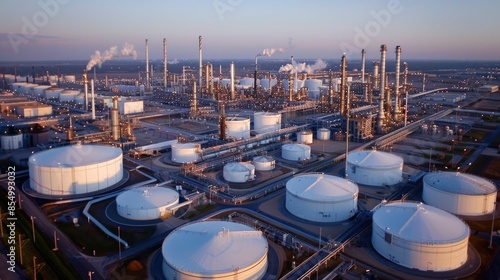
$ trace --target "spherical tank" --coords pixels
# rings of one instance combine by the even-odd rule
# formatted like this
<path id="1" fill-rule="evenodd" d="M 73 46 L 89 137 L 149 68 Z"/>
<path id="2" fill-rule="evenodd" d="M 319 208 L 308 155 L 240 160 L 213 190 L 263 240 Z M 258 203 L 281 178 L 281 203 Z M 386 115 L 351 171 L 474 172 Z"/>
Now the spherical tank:
<path id="1" fill-rule="evenodd" d="M 313 136 L 312 131 L 308 130 L 304 131 L 301 131 L 297 133 L 297 143 L 310 144 L 314 143 L 313 142 Z"/>
<path id="2" fill-rule="evenodd" d="M 362 151 L 349 153 L 347 171 L 348 178 L 359 184 L 374 186 L 394 185 L 402 181 L 403 160 L 401 157 L 388 153 L 372 150 L 370 151 Z"/>
<path id="3" fill-rule="evenodd" d="M 253 166 L 254 164 L 256 170 L 259 171 L 266 171 L 273 170 L 275 167 L 275 160 L 273 157 L 269 156 L 258 156 L 253 158 Z"/>
<path id="4" fill-rule="evenodd" d="M 257 133 L 264 133 L 277 131 L 282 128 L 281 127 L 281 114 L 279 113 L 265 112 L 255 112 L 254 115 L 254 131 Z"/>
<path id="5" fill-rule="evenodd" d="M 329 140 L 331 136 L 331 131 L 327 128 L 319 128 L 317 131 L 317 139 L 320 140 Z"/>
<path id="6" fill-rule="evenodd" d="M 178 163 L 190 163 L 198 161 L 200 159 L 201 145 L 196 143 L 176 143 L 171 145 L 172 153 L 172 161 Z"/>
<path id="7" fill-rule="evenodd" d="M 289 212 L 296 216 L 310 221 L 321 222 L 334 222 L 346 220 L 353 216 L 357 211 L 357 201 L 359 190 L 358 186 L 351 181 L 336 176 L 321 174 L 307 174 L 305 175 L 295 176 L 286 183 L 286 207 Z"/>
<path id="8" fill-rule="evenodd" d="M 250 181 L 255 179 L 255 167 L 253 164 L 242 162 L 231 162 L 224 165 L 223 172 L 223 176 L 226 181 L 237 183 L 242 183 Z"/>
<path id="9" fill-rule="evenodd" d="M 125 218 L 135 220 L 147 220 L 158 219 L 165 216 L 166 214 L 170 214 L 169 208 L 178 204 L 179 200 L 179 195 L 177 191 L 168 188 L 160 187 L 140 187 L 128 190 L 118 195 L 116 199 L 117 211 L 119 215 Z"/>
<path id="10" fill-rule="evenodd" d="M 467 262 L 468 242 L 470 231 L 468 226 L 461 220 L 455 216 L 445 211 L 425 204 L 412 202 L 396 202 L 385 204 L 376 210 L 373 215 L 372 238 L 372 245 L 379 254 L 397 264 L 412 269 L 427 271 L 447 271 L 459 268 Z"/>
<path id="11" fill-rule="evenodd" d="M 31 189 L 41 194 L 57 196 L 57 197 L 70 195 L 83 194 L 105 189 L 119 182 L 123 177 L 123 172 L 122 153 L 121 149 L 109 146 L 99 145 L 86 145 L 76 144 L 47 150 L 36 153 L 30 156 L 28 161 Z"/>
<path id="12" fill-rule="evenodd" d="M 226 133 L 228 138 L 243 139 L 249 139 L 250 137 L 250 119 L 241 117 L 230 117 L 226 119 Z"/>
<path id="13" fill-rule="evenodd" d="M 495 204 L 497 196 L 497 189 L 494 183 L 483 178 L 474 175 L 456 172 L 433 172 L 425 175 L 423 181 L 423 191 L 422 198 L 427 204 L 457 215 L 476 216 L 480 215 L 491 214 L 495 209 Z"/>
<path id="14" fill-rule="evenodd" d="M 311 148 L 309 146 L 302 144 L 284 144 L 282 147 L 282 157 L 287 160 L 298 161 L 306 160 L 310 159 Z"/>
<path id="15" fill-rule="evenodd" d="M 268 264 L 267 258 L 268 244 L 262 233 L 248 226 L 238 223 L 223 221 L 203 221 L 185 225 L 176 229 L 166 237 L 162 245 L 162 252 L 163 260 L 162 269 L 166 279 L 218 279 L 222 280 L 243 279 L 262 279 L 266 273 Z"/>

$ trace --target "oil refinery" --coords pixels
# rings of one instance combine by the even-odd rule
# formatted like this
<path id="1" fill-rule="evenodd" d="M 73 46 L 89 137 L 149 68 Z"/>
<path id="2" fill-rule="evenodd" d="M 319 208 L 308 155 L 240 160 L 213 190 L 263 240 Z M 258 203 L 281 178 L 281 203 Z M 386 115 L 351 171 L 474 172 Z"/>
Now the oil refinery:
<path id="1" fill-rule="evenodd" d="M 139 54 L 128 44 L 111 56 L 140 57 L 140 60 L 100 60 L 97 55 L 73 65 L 19 65 L 2 68 L 0 102 L 0 133 L 1 160 L 16 164 L 17 206 L 26 210 L 26 225 L 34 233 L 18 237 L 47 243 L 56 257 L 65 257 L 75 276 L 99 279 L 363 279 L 481 279 L 499 250 L 498 202 L 500 118 L 499 71 L 469 68 L 426 70 L 419 61 L 405 60 L 404 46 L 381 45 L 379 49 L 362 49 L 356 58 L 345 55 L 332 59 L 272 59 L 273 54 L 284 53 L 281 48 L 267 49 L 247 59 L 209 61 L 203 58 L 203 49 L 212 47 L 199 36 L 197 41 L 198 59 L 169 64 L 166 40 L 144 39 L 144 52 Z M 149 48 L 155 44 L 162 46 L 162 59 L 150 59 Z M 377 59 L 368 62 L 367 53 Z M 4 174 L 1 184 L 8 186 Z"/>

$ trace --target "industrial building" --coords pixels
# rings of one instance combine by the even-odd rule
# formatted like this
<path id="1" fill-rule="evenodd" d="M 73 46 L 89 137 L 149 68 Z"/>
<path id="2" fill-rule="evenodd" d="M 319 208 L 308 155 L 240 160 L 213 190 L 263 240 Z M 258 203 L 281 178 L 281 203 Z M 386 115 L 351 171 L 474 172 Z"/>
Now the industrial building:
<path id="1" fill-rule="evenodd" d="M 402 174 L 403 166 L 403 159 L 396 155 L 384 152 L 373 150 L 369 151 L 362 151 L 350 153 L 348 154 L 347 163 L 347 178 L 359 184 L 371 186 L 378 186 L 393 185 L 399 183 L 403 180 Z"/>
<path id="2" fill-rule="evenodd" d="M 176 229 L 166 237 L 162 245 L 163 262 L 162 267 L 164 276 L 168 279 L 220 279 L 224 280 L 235 279 L 262 279 L 266 272 L 268 264 L 267 259 L 268 245 L 266 239 L 261 232 L 250 227 L 239 223 L 223 221 L 204 221 L 189 224 Z"/>
<path id="3" fill-rule="evenodd" d="M 335 176 L 323 174 L 307 174 L 294 177 L 286 183 L 286 209 L 295 216 L 311 221 L 320 222 L 335 222 L 347 220 L 357 213 L 358 189 L 357 185 L 351 181 Z"/>
<path id="4" fill-rule="evenodd" d="M 119 215 L 125 218 L 133 220 L 150 220 L 162 218 L 166 215 L 171 214 L 170 208 L 177 205 L 179 202 L 179 195 L 177 191 L 163 187 L 152 187 L 144 186 L 131 189 L 121 193 L 117 196 L 116 201 L 117 211 Z"/>
<path id="5" fill-rule="evenodd" d="M 425 271 L 447 271 L 459 268 L 464 265 L 468 257 L 468 242 L 470 231 L 468 225 L 454 215 L 440 209 L 420 203 L 412 202 L 394 202 L 385 204 L 378 208 L 373 215 L 372 244 L 376 251 L 385 258 L 403 267 Z"/>
<path id="6" fill-rule="evenodd" d="M 28 161 L 30 181 L 30 188 L 36 192 L 42 194 L 57 197 L 61 197 L 71 195 L 84 194 L 106 189 L 119 182 L 123 177 L 123 172 L 122 153 L 121 149 L 109 146 L 99 145 L 88 145 L 76 144 L 47 150 L 36 153 L 30 156 Z"/>
<path id="7" fill-rule="evenodd" d="M 423 192 L 422 197 L 425 203 L 435 207 L 457 215 L 474 216 L 490 214 L 495 210 L 495 204 L 497 197 L 497 189 L 494 183 L 478 176 L 456 172 L 432 172 L 424 176 L 423 183 Z"/>

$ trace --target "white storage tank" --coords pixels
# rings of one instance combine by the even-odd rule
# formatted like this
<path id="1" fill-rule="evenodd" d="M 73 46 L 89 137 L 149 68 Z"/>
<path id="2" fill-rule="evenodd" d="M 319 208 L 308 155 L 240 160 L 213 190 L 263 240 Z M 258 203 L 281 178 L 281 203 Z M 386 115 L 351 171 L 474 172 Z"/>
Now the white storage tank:
<path id="1" fill-rule="evenodd" d="M 254 84 L 254 78 L 250 78 L 249 77 L 245 78 L 241 78 L 239 81 L 239 84 L 235 86 L 239 89 L 244 89 L 253 88 Z"/>
<path id="2" fill-rule="evenodd" d="M 359 184 L 374 186 L 394 185 L 402 181 L 403 159 L 396 155 L 384 152 L 373 150 L 369 151 L 362 151 L 349 153 L 347 161 L 347 172 L 348 178 Z"/>
<path id="3" fill-rule="evenodd" d="M 201 149 L 201 145 L 196 143 L 175 143 L 171 145 L 172 152 L 171 154 L 172 158 L 171 158 L 173 162 L 180 163 L 190 163 L 198 161 L 200 158 Z"/>
<path id="4" fill-rule="evenodd" d="M 78 104 L 84 104 L 85 100 L 85 94 L 81 92 L 81 93 L 78 94 L 75 98 L 75 103 Z"/>
<path id="5" fill-rule="evenodd" d="M 277 131 L 282 128 L 281 127 L 281 115 L 280 113 L 268 112 L 254 112 L 254 131 L 259 134 L 262 133 L 272 132 Z"/>
<path id="6" fill-rule="evenodd" d="M 231 162 L 224 165 L 223 170 L 223 176 L 226 181 L 236 183 L 242 183 L 250 181 L 255 179 L 255 166 L 252 164 L 244 162 Z"/>
<path id="7" fill-rule="evenodd" d="M 253 166 L 254 164 L 256 170 L 259 171 L 266 171 L 273 170 L 275 167 L 275 160 L 273 157 L 269 156 L 257 156 L 253 158 Z"/>
<path id="8" fill-rule="evenodd" d="M 359 189 L 357 185 L 351 181 L 336 176 L 321 174 L 304 174 L 306 175 L 295 176 L 286 183 L 286 207 L 289 212 L 296 216 L 310 221 L 321 222 L 334 222 L 346 220 L 352 217 L 357 211 L 357 204 Z"/>
<path id="9" fill-rule="evenodd" d="M 166 279 L 215 279 L 222 280 L 245 279 L 262 279 L 266 274 L 268 263 L 267 259 L 268 247 L 267 240 L 260 231 L 239 223 L 223 221 L 203 221 L 185 225 L 176 229 L 166 237 L 162 245 L 162 253 L 163 259 L 162 270 Z"/>
<path id="10" fill-rule="evenodd" d="M 317 131 L 317 139 L 320 140 L 329 140 L 331 136 L 331 132 L 330 129 L 326 128 L 319 128 Z"/>
<path id="11" fill-rule="evenodd" d="M 18 149 L 23 148 L 23 136 L 22 131 L 14 127 L 7 127 L 0 136 L 1 148 L 4 150 L 14 150 Z"/>
<path id="12" fill-rule="evenodd" d="M 70 195 L 83 194 L 105 189 L 119 182 L 123 177 L 123 172 L 122 153 L 121 149 L 109 146 L 99 145 L 85 145 L 78 144 L 41 151 L 30 156 L 28 161 L 30 182 L 30 188 L 39 193 L 58 197 Z"/>
<path id="13" fill-rule="evenodd" d="M 480 215 L 491 214 L 495 209 L 495 204 L 497 197 L 497 189 L 494 183 L 478 176 L 456 172 L 433 172 L 425 175 L 423 179 L 423 191 L 422 198 L 427 204 L 457 215 L 476 216 Z"/>
<path id="14" fill-rule="evenodd" d="M 277 84 L 277 80 L 275 79 L 268 80 L 270 79 L 268 78 L 262 78 L 264 79 L 260 79 L 260 86 L 265 90 L 269 90 L 271 84 L 271 87 L 275 86 Z"/>
<path id="15" fill-rule="evenodd" d="M 60 102 L 69 102 L 74 101 L 80 92 L 81 91 L 77 90 L 65 89 L 67 90 L 63 90 L 59 95 L 59 98 Z M 89 96 L 88 95 L 90 101 L 90 94 Z"/>
<path id="16" fill-rule="evenodd" d="M 306 131 L 301 131 L 297 133 L 297 143 L 308 144 L 312 144 L 313 142 L 313 134 L 311 130 L 304 130 Z"/>
<path id="17" fill-rule="evenodd" d="M 119 215 L 125 218 L 133 220 L 149 220 L 161 218 L 170 213 L 170 208 L 177 205 L 179 201 L 179 196 L 178 192 L 172 189 L 161 187 L 148 187 L 144 186 L 142 187 L 134 188 L 121 193 L 116 197 L 117 211 Z"/>
<path id="18" fill-rule="evenodd" d="M 74 75 L 64 75 L 63 77 L 63 81 L 67 83 L 75 83 L 76 81 L 76 76 Z"/>
<path id="19" fill-rule="evenodd" d="M 62 93 L 64 89 L 60 88 L 49 88 L 44 90 L 44 95 L 46 99 L 58 99 L 60 94 L 61 93 Z"/>
<path id="20" fill-rule="evenodd" d="M 250 120 L 249 118 L 237 117 L 230 117 L 226 119 L 226 134 L 228 138 L 243 139 L 249 139 L 250 137 Z"/>
<path id="21" fill-rule="evenodd" d="M 44 90 L 49 88 L 52 86 L 46 85 L 38 85 L 33 88 L 34 92 L 34 95 L 40 97 L 44 96 Z"/>
<path id="22" fill-rule="evenodd" d="M 142 100 L 121 100 L 119 103 L 119 113 L 122 114 L 127 114 L 140 113 L 144 112 L 144 101 Z"/>
<path id="23" fill-rule="evenodd" d="M 282 147 L 282 157 L 287 160 L 298 161 L 306 160 L 310 159 L 311 149 L 309 146 L 302 144 L 284 144 Z"/>
<path id="24" fill-rule="evenodd" d="M 427 271 L 447 271 L 459 268 L 467 262 L 468 242 L 470 231 L 468 226 L 461 220 L 455 216 L 445 211 L 425 204 L 412 202 L 396 202 L 385 204 L 376 210 L 373 215 L 372 238 L 372 245 L 379 254 L 397 264 L 412 269 Z"/>

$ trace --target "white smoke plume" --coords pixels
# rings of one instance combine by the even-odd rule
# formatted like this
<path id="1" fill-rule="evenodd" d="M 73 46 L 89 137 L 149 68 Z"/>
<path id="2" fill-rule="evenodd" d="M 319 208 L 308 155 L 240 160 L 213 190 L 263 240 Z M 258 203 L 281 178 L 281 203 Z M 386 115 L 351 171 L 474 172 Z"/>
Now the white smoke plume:
<path id="1" fill-rule="evenodd" d="M 168 59 L 167 64 L 172 64 L 172 65 L 180 63 L 179 62 L 179 60 L 177 59 L 172 59 L 174 60 L 169 60 Z"/>
<path id="2" fill-rule="evenodd" d="M 119 53 L 117 46 L 110 47 L 110 48 L 102 53 L 97 50 L 91 56 L 90 60 L 87 65 L 86 70 L 88 71 L 92 69 L 96 65 L 100 68 L 104 62 L 111 59 L 118 57 L 125 56 L 129 56 L 133 58 L 133 59 L 137 59 L 137 53 L 133 45 L 126 42 Z"/>
<path id="3" fill-rule="evenodd" d="M 270 57 L 277 52 L 282 53 L 284 52 L 284 49 L 282 48 L 271 48 L 269 49 L 265 49 L 260 53 L 256 55 L 257 57 L 261 56 L 265 56 Z"/>
<path id="4" fill-rule="evenodd" d="M 300 73 L 305 72 L 308 74 L 312 74 L 317 71 L 324 70 L 327 66 L 327 65 L 323 60 L 319 59 L 312 65 L 308 65 L 305 63 L 297 63 L 289 64 L 280 67 L 279 72 L 289 72 L 292 74 L 296 73 L 294 72 Z"/>

